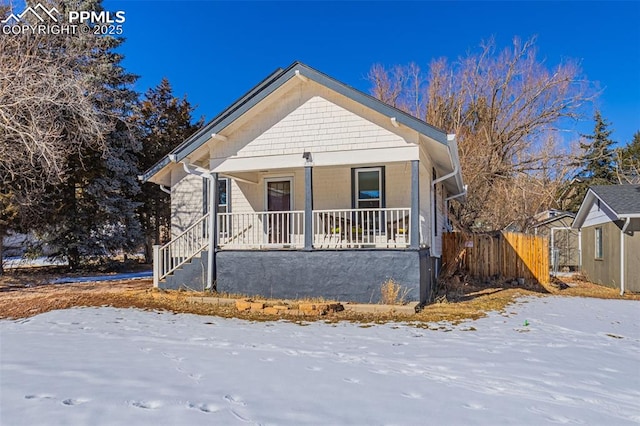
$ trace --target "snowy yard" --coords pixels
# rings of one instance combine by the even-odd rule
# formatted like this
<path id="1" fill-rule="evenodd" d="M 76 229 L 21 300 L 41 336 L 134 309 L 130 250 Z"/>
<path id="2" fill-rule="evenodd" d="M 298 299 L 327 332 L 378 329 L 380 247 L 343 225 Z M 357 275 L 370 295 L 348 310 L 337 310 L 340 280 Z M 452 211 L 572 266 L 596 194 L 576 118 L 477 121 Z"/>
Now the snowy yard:
<path id="1" fill-rule="evenodd" d="M 431 330 L 403 324 L 364 326 L 345 322 L 334 324 L 315 322 L 305 326 L 284 322 L 248 322 L 243 320 L 109 308 L 82 308 L 51 312 L 21 321 L 0 321 L 0 425 L 195 424 L 435 424 L 586 424 L 619 425 L 640 423 L 640 303 L 632 301 L 547 297 L 526 299 L 484 319 L 455 326 L 431 324 Z"/>

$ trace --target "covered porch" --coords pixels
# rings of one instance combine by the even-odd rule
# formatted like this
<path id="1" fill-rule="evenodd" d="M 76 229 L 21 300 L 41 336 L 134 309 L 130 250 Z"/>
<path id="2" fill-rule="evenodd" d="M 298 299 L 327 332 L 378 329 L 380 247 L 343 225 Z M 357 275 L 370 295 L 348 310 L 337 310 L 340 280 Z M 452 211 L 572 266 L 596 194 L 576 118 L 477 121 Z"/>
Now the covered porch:
<path id="1" fill-rule="evenodd" d="M 420 210 L 420 175 L 419 160 L 372 163 L 363 155 L 364 164 L 316 164 L 303 157 L 303 167 L 265 167 L 267 162 L 260 162 L 262 170 L 230 170 L 210 171 L 195 165 L 183 163 L 185 173 L 201 178 L 204 214 L 165 245 L 156 249 L 157 282 L 164 279 L 200 253 L 207 251 L 216 276 L 215 253 L 229 251 L 287 251 L 398 250 L 417 250 L 420 246 L 420 217 L 429 213 Z"/>
<path id="2" fill-rule="evenodd" d="M 227 170 L 224 163 L 212 168 L 219 171 L 210 174 L 211 199 L 219 201 L 208 206 L 215 216 L 215 247 L 220 250 L 237 250 L 292 249 L 304 250 L 327 249 L 396 249 L 417 248 L 420 241 L 419 232 L 420 205 L 419 194 L 419 162 L 415 150 L 410 157 L 382 161 L 381 153 L 363 155 L 360 162 L 346 164 L 333 158 L 330 162 L 318 155 L 306 152 L 301 157 L 289 159 L 298 166 L 278 160 L 279 164 L 273 164 L 273 159 L 264 159 L 255 164 L 260 170 Z"/>

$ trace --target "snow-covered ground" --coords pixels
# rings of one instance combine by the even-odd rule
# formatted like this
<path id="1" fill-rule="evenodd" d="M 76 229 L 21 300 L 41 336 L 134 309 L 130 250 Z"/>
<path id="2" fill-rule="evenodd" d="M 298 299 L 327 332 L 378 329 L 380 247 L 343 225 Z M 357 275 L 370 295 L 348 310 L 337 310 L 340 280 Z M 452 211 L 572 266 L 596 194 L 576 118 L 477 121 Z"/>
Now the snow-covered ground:
<path id="1" fill-rule="evenodd" d="M 0 425 L 129 425 L 244 424 L 431 424 L 435 425 L 492 424 L 534 425 L 562 423 L 598 425 L 640 424 L 640 303 L 632 301 L 548 297 L 525 299 L 502 314 L 495 313 L 483 319 L 454 326 L 431 324 L 436 330 L 398 324 L 365 326 L 345 322 L 334 324 L 316 322 L 303 326 L 285 322 L 249 322 L 240 320 L 112 308 L 85 308 L 51 312 L 21 321 L 0 321 Z"/>
<path id="2" fill-rule="evenodd" d="M 9 269 L 31 267 L 54 266 L 60 266 L 67 265 L 67 260 L 53 260 L 46 257 L 40 257 L 33 259 L 16 256 L 14 257 L 6 257 L 2 259 L 4 268 Z"/>

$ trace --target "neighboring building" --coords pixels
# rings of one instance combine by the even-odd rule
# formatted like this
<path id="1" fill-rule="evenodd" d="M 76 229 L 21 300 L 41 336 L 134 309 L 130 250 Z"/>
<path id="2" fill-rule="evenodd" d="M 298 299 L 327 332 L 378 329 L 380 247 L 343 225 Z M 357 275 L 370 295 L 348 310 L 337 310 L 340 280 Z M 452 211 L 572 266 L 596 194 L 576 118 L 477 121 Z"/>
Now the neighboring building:
<path id="1" fill-rule="evenodd" d="M 536 222 L 532 227 L 534 235 L 547 237 L 549 241 L 549 252 L 550 266 L 552 270 L 563 272 L 575 271 L 579 269 L 580 254 L 579 253 L 579 232 L 571 227 L 575 216 L 574 213 L 556 210 L 548 210 L 537 214 L 534 218 Z"/>
<path id="2" fill-rule="evenodd" d="M 592 186 L 588 191 L 573 222 L 573 228 L 581 230 L 581 257 L 582 270 L 590 281 L 620 289 L 622 294 L 625 291 L 640 292 L 640 185 L 611 185 L 607 186 Z"/>
<path id="3" fill-rule="evenodd" d="M 408 297 L 425 302 L 430 298 L 442 248 L 442 234 L 447 222 L 447 202 L 454 198 L 463 199 L 464 192 L 455 137 L 335 80 L 299 62 L 276 71 L 180 145 L 140 178 L 170 188 L 171 196 L 173 241 L 155 252 L 155 284 L 163 288 L 200 288 L 216 286 L 216 291 L 283 298 L 318 297 L 366 302 L 379 300 L 381 284 L 390 278 L 412 291 Z"/>

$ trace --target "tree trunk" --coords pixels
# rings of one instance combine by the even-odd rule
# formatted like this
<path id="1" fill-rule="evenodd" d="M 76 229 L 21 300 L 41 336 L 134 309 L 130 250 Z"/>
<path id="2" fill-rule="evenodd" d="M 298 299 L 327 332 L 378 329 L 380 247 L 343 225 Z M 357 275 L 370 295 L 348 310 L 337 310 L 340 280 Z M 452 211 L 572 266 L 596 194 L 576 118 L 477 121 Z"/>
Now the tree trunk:
<path id="1" fill-rule="evenodd" d="M 144 253 L 145 259 L 145 263 L 148 264 L 152 263 L 153 259 L 152 260 L 153 254 L 152 250 L 153 242 L 151 238 L 149 235 L 145 236 Z"/>
<path id="2" fill-rule="evenodd" d="M 68 262 L 70 270 L 74 271 L 77 270 L 80 264 L 80 256 L 77 248 L 73 247 L 69 250 L 68 255 Z"/>
<path id="3" fill-rule="evenodd" d="M 3 262 L 4 258 L 4 249 L 3 240 L 6 232 L 4 228 L 0 228 L 0 276 L 4 274 Z"/>

